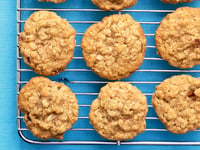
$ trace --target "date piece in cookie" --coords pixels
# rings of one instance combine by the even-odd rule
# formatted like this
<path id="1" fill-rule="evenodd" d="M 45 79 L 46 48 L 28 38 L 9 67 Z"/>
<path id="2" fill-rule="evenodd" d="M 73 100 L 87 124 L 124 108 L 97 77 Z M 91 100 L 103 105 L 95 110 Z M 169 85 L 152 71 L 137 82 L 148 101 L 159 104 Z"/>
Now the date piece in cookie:
<path id="1" fill-rule="evenodd" d="M 24 59 L 24 62 L 28 65 L 37 73 L 46 76 L 55 75 L 64 70 L 69 62 L 70 62 L 73 56 L 75 45 L 75 38 L 76 32 L 70 24 L 66 20 L 59 17 L 56 13 L 48 11 L 37 11 L 32 14 L 25 23 L 24 30 L 19 37 L 19 42 L 20 52 Z"/>
<path id="2" fill-rule="evenodd" d="M 90 122 L 94 128 L 101 136 L 110 140 L 125 140 L 132 139 L 140 133 L 144 131 L 146 127 L 146 123 L 145 119 L 148 110 L 146 98 L 137 88 L 129 83 L 125 82 L 112 82 L 101 88 L 98 98 L 93 101 L 91 107 L 89 115 Z"/>
<path id="3" fill-rule="evenodd" d="M 157 51 L 158 53 L 163 59 L 168 61 L 170 65 L 180 68 L 191 68 L 196 65 L 200 63 L 200 12 L 200 8 L 181 7 L 183 8 L 179 8 L 174 12 L 172 13 L 167 15 L 161 22 L 156 32 L 155 38 L 156 42 Z"/>
<path id="4" fill-rule="evenodd" d="M 106 10 L 104 11 L 116 10 L 120 10 L 122 9 L 131 7 L 136 4 L 137 0 L 92 0 L 93 4 L 94 4 L 100 8 L 101 9 Z"/>
<path id="5" fill-rule="evenodd" d="M 86 62 L 87 66 L 91 68 L 96 74 L 103 78 L 111 80 L 115 80 L 125 78 L 131 75 L 135 71 L 139 68 L 143 61 L 146 48 L 146 39 L 143 31 L 139 23 L 133 20 L 133 18 L 129 14 L 121 15 L 117 14 L 113 15 L 104 18 L 101 22 L 94 24 L 88 28 L 86 32 L 84 33 L 81 45 L 83 54 L 83 57 Z"/>
<path id="6" fill-rule="evenodd" d="M 159 118 L 170 132 L 177 134 L 183 134 L 189 131 L 194 130 L 200 127 L 200 79 L 191 77 L 192 76 L 186 75 L 181 75 L 177 76 L 174 76 L 168 79 L 164 80 L 161 84 L 156 87 L 156 90 L 152 97 L 152 103 Z"/>
<path id="7" fill-rule="evenodd" d="M 19 94 L 18 99 L 18 104 L 19 108 L 24 114 L 24 120 L 27 126 L 34 136 L 44 140 L 49 138 L 62 139 L 65 131 L 71 129 L 72 125 L 77 121 L 78 117 L 78 107 L 77 100 L 75 96 L 72 92 L 69 87 L 62 83 L 54 82 L 50 81 L 48 78 L 42 77 L 34 77 L 22 88 Z"/>

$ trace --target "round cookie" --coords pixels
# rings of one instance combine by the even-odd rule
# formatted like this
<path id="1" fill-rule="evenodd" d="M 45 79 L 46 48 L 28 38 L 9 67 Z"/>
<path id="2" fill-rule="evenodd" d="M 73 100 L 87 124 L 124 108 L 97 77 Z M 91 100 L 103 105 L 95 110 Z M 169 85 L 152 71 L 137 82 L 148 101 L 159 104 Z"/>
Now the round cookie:
<path id="1" fill-rule="evenodd" d="M 200 127 L 200 79 L 191 77 L 192 76 L 186 75 L 178 75 L 180 76 L 175 76 L 165 80 L 159 85 L 156 88 L 156 90 L 152 97 L 152 103 L 159 118 L 170 132 L 177 134 L 183 134 L 189 131 L 194 130 Z"/>
<path id="2" fill-rule="evenodd" d="M 174 12 L 172 13 L 167 15 L 162 21 L 156 32 L 155 36 L 157 51 L 158 53 L 163 59 L 168 61 L 170 65 L 181 68 L 185 69 L 186 68 L 191 68 L 196 65 L 200 63 L 200 34 L 199 36 L 200 30 L 200 9 L 198 8 L 182 7 L 183 8 L 179 8 Z"/>
<path id="3" fill-rule="evenodd" d="M 20 110 L 24 113 L 24 120 L 28 128 L 29 128 L 33 135 L 43 140 L 51 138 L 62 139 L 65 131 L 70 129 L 75 122 L 77 121 L 78 117 L 78 107 L 77 100 L 75 96 L 69 88 L 64 84 L 50 81 L 48 78 L 42 77 L 34 77 L 22 88 L 19 94 L 18 99 L 18 106 Z"/>
<path id="4" fill-rule="evenodd" d="M 93 4 L 97 6 L 101 9 L 108 11 L 113 10 L 120 10 L 126 8 L 131 7 L 136 4 L 137 0 L 92 0 Z"/>
<path id="5" fill-rule="evenodd" d="M 42 1 L 48 2 L 61 3 L 67 1 L 65 0 L 39 0 L 37 1 L 44 2 Z"/>
<path id="6" fill-rule="evenodd" d="M 170 3 L 174 4 L 186 2 L 192 2 L 194 0 L 160 0 L 165 3 Z"/>
<path id="7" fill-rule="evenodd" d="M 140 133 L 144 131 L 146 127 L 146 123 L 145 119 L 148 110 L 146 98 L 137 88 L 129 83 L 125 82 L 112 82 L 101 88 L 98 98 L 93 101 L 91 107 L 89 115 L 90 122 L 94 128 L 101 136 L 110 140 L 125 140 L 132 139 Z"/>
<path id="8" fill-rule="evenodd" d="M 103 18 L 101 22 L 94 24 L 88 28 L 86 32 L 84 33 L 81 45 L 83 54 L 83 57 L 86 62 L 87 66 L 91 68 L 96 74 L 103 78 L 111 80 L 115 80 L 124 78 L 130 76 L 133 72 L 139 68 L 143 61 L 146 48 L 146 39 L 143 31 L 139 23 L 133 20 L 133 18 L 128 14 L 123 15 L 115 14 L 117 15 L 112 15 L 108 17 Z"/>
<path id="9" fill-rule="evenodd" d="M 69 62 L 70 62 L 73 56 L 75 45 L 75 38 L 76 32 L 70 24 L 66 20 L 59 17 L 56 13 L 47 11 L 36 11 L 29 17 L 24 26 L 24 31 L 20 34 L 19 38 L 19 42 L 20 52 L 24 59 L 25 63 L 31 67 L 36 73 L 46 76 L 55 75 L 64 70 Z"/>

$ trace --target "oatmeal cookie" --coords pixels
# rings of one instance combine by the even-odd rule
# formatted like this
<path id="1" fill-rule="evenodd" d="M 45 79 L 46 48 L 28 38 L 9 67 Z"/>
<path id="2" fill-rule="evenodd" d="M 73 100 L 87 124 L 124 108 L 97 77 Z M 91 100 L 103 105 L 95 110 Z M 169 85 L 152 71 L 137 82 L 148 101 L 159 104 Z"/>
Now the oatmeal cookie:
<path id="1" fill-rule="evenodd" d="M 67 1 L 65 0 L 39 0 L 37 1 L 44 2 L 42 1 L 48 2 L 61 3 Z"/>
<path id="2" fill-rule="evenodd" d="M 162 2 L 167 3 L 177 4 L 177 3 L 190 2 L 194 0 L 161 0 Z"/>
<path id="3" fill-rule="evenodd" d="M 200 64 L 200 12 L 200 8 L 181 7 L 183 8 L 179 8 L 174 12 L 172 13 L 167 15 L 162 21 L 156 32 L 155 38 L 156 42 L 157 51 L 160 56 L 164 59 L 168 61 L 170 65 L 181 68 L 185 69 L 186 68 L 191 68 L 195 65 Z"/>
<path id="4" fill-rule="evenodd" d="M 156 88 L 156 90 L 152 97 L 152 103 L 159 118 L 164 124 L 169 131 L 176 134 L 183 134 L 189 131 L 194 130 L 200 127 L 200 79 L 191 77 L 192 76 L 186 75 L 178 75 L 180 76 L 175 76 L 165 80 L 159 85 Z"/>
<path id="5" fill-rule="evenodd" d="M 84 33 L 81 45 L 83 54 L 83 57 L 86 62 L 87 66 L 91 68 L 95 73 L 104 78 L 111 80 L 115 80 L 124 78 L 130 76 L 133 72 L 139 68 L 143 61 L 146 48 L 146 39 L 143 31 L 139 23 L 133 20 L 133 18 L 129 14 L 121 15 L 117 14 L 113 15 L 104 18 L 101 22 L 95 24 L 89 27 L 85 33 Z"/>
<path id="6" fill-rule="evenodd" d="M 120 10 L 126 8 L 131 7 L 136 4 L 137 0 L 92 0 L 93 4 L 94 4 L 99 7 L 99 8 L 107 11 L 114 10 Z"/>
<path id="7" fill-rule="evenodd" d="M 41 139 L 47 139 L 51 138 L 62 139 L 64 134 L 67 129 L 68 131 L 77 120 L 78 116 L 78 107 L 77 100 L 75 96 L 69 88 L 64 84 L 50 81 L 48 78 L 42 77 L 34 77 L 22 88 L 19 94 L 18 99 L 18 104 L 19 108 L 24 114 L 24 120 L 27 126 L 33 134 L 35 136 Z"/>
<path id="8" fill-rule="evenodd" d="M 25 63 L 29 65 L 36 73 L 46 76 L 55 75 L 64 70 L 69 62 L 70 62 L 73 56 L 75 45 L 75 36 L 76 32 L 70 24 L 66 20 L 59 17 L 56 13 L 47 11 L 37 11 L 32 14 L 25 23 L 24 30 L 19 37 L 19 42 L 20 52 L 24 59 Z"/>
<path id="9" fill-rule="evenodd" d="M 103 137 L 112 140 L 125 140 L 132 139 L 140 133 L 144 131 L 146 127 L 146 123 L 145 119 L 148 110 L 146 98 L 137 88 L 129 83 L 125 82 L 112 82 L 101 88 L 98 98 L 92 102 L 92 103 L 89 115 L 90 122 L 93 126 L 96 131 Z"/>

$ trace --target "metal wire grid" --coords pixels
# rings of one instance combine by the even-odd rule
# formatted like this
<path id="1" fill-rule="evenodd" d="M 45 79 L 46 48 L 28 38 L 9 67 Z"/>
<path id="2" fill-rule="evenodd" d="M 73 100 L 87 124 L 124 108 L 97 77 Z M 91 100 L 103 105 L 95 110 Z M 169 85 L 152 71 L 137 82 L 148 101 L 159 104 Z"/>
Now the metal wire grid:
<path id="1" fill-rule="evenodd" d="M 22 121 L 23 117 L 21 114 L 19 109 L 17 107 L 17 129 L 20 137 L 25 141 L 29 143 L 36 144 L 40 144 L 51 145 L 55 144 L 70 145 L 81 145 L 85 144 L 85 145 L 89 144 L 94 145 L 98 144 L 101 145 L 152 145 L 200 145 L 200 142 L 176 142 L 170 141 L 172 142 L 162 141 L 115 141 L 64 141 L 43 141 L 33 140 L 26 137 L 25 136 L 23 132 L 28 130 L 27 128 L 23 128 L 22 126 L 21 119 Z M 21 73 L 24 72 L 33 71 L 30 69 L 22 69 L 21 66 L 21 62 L 22 58 L 19 53 L 19 47 L 17 46 L 17 93 L 18 95 L 22 84 L 24 84 L 28 82 L 29 81 L 22 81 L 21 77 Z M 21 8 L 21 0 L 17 0 L 17 35 L 18 35 L 19 35 L 21 27 L 21 24 L 25 22 L 21 20 L 21 11 L 32 11 L 43 10 L 45 9 L 33 8 Z M 136 71 L 139 72 L 162 72 L 171 73 L 169 72 L 176 73 L 200 73 L 200 70 L 196 69 L 196 70 L 171 70 L 149 69 L 140 69 Z M 175 10 L 123 10 L 118 12 L 119 14 L 122 12 L 150 12 L 161 13 L 172 12 Z M 91 11 L 101 11 L 103 10 L 95 9 L 46 9 L 44 10 L 57 11 Z M 67 81 L 70 83 L 79 84 L 77 83 L 92 84 L 97 84 L 108 83 L 105 81 Z M 161 82 L 147 81 L 132 81 L 129 83 L 140 84 L 158 84 Z M 89 69 L 78 69 L 74 68 L 76 69 L 66 69 L 65 71 L 79 72 L 83 72 L 92 71 Z M 77 131 L 85 131 L 85 132 L 94 130 L 95 129 L 89 128 L 90 129 L 82 128 L 73 128 L 70 130 Z M 71 23 L 76 23 L 80 24 L 87 23 L 96 23 L 96 21 L 68 21 Z M 158 129 L 154 128 L 156 129 L 146 129 L 145 131 L 161 132 L 168 131 L 165 129 Z M 77 95 L 98 95 L 98 93 L 74 93 Z M 139 22 L 142 24 L 158 24 L 161 22 Z M 163 60 L 160 58 L 150 58 L 146 57 L 145 60 Z M 159 118 L 155 117 L 148 117 L 145 119 L 150 120 L 156 120 Z M 79 107 L 90 107 L 90 105 L 79 105 Z M 79 119 L 88 119 L 87 115 L 86 117 L 79 117 Z M 153 94 L 151 93 L 145 93 L 146 96 L 150 96 Z M 84 59 L 81 57 L 75 57 L 72 59 Z M 147 36 L 154 36 L 154 34 L 144 34 Z M 155 48 L 155 46 L 147 46 L 147 48 Z M 77 35 L 83 35 L 83 33 L 77 33 Z M 148 105 L 149 109 L 153 105 Z M 18 45 L 18 36 L 17 36 L 17 43 Z M 80 47 L 80 45 L 76 45 L 76 47 Z M 199 132 L 200 131 L 198 128 L 197 132 Z M 200 0 L 195 0 L 198 1 Z"/>

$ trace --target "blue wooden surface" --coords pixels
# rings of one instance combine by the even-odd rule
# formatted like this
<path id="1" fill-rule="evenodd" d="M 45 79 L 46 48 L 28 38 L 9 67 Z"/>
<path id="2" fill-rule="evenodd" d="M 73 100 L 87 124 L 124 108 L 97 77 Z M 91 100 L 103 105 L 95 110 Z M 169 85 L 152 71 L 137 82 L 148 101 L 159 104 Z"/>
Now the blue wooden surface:
<path id="1" fill-rule="evenodd" d="M 1 0 L 0 3 L 0 150 L 18 150 L 22 149 L 29 150 L 42 149 L 47 150 L 56 149 L 60 150 L 73 149 L 128 149 L 162 149 L 166 150 L 175 149 L 199 149 L 200 147 L 196 146 L 119 146 L 95 146 L 97 145 L 89 146 L 74 146 L 64 145 L 60 146 L 56 145 L 34 145 L 26 143 L 20 139 L 17 133 L 16 122 L 16 0 Z M 143 0 L 150 4 L 150 0 Z M 191 138 L 189 135 L 187 138 Z M 75 0 L 78 1 L 83 1 L 81 0 Z M 175 7 L 174 5 L 170 7 Z M 68 1 L 74 1 L 70 0 Z M 29 0 L 32 1 L 34 0 Z"/>

